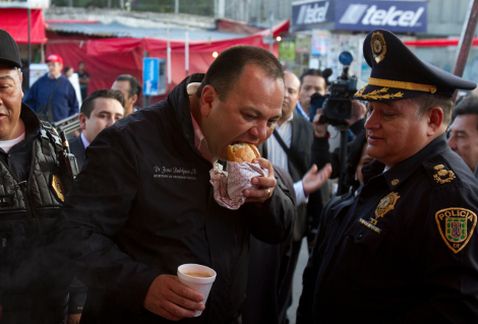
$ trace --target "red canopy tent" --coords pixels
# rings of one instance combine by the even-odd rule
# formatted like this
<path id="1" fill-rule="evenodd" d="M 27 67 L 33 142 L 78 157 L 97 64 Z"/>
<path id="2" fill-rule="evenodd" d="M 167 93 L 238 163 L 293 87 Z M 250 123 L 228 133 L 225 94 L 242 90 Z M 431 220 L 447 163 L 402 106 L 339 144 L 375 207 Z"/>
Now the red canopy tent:
<path id="1" fill-rule="evenodd" d="M 28 9 L 22 8 L 0 8 L 0 28 L 10 33 L 17 43 L 22 44 L 28 44 Z M 42 11 L 41 9 L 30 9 L 30 40 L 31 44 L 44 44 L 47 40 L 45 32 L 45 27 L 46 27 Z"/>
<path id="2" fill-rule="evenodd" d="M 134 76 L 141 82 L 142 78 L 142 59 L 147 51 L 149 57 L 167 58 L 167 40 L 163 39 L 140 38 L 115 38 L 82 40 L 78 38 L 68 41 L 63 38 L 54 39 L 59 36 L 50 35 L 46 55 L 53 53 L 61 55 L 66 65 L 77 67 L 80 61 L 85 62 L 86 69 L 90 75 L 89 93 L 97 89 L 110 87 L 116 77 L 120 74 L 128 73 Z M 269 31 L 265 30 L 246 37 L 214 41 L 189 42 L 189 74 L 201 72 L 205 72 L 214 59 L 213 52 L 220 52 L 234 45 L 251 45 L 268 49 L 272 48 L 269 44 L 264 43 L 264 37 L 269 35 Z M 185 41 L 170 41 L 171 55 L 171 81 L 170 88 L 182 81 L 186 77 L 185 64 Z M 287 31 L 289 26 L 288 20 L 273 29 L 273 35 L 276 36 Z M 277 55 L 279 47 L 275 43 L 271 50 Z"/>

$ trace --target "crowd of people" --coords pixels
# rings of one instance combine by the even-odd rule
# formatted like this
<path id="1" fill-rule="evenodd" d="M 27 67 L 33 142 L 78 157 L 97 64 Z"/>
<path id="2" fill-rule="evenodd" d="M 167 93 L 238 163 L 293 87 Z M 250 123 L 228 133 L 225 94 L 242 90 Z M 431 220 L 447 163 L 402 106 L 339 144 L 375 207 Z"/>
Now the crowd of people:
<path id="1" fill-rule="evenodd" d="M 372 75 L 350 103 L 351 113 L 346 121 L 348 154 L 334 146 L 322 108 L 310 105 L 314 93 L 326 94 L 331 70 L 308 69 L 299 77 L 283 68 L 275 56 L 259 47 L 235 46 L 221 53 L 204 74 L 193 74 L 175 87 L 164 101 L 143 109 L 137 106 L 142 86 L 132 75 L 119 75 L 110 88 L 88 93 L 89 76 L 83 62 L 79 68 L 82 104 L 64 73 L 62 56 L 51 54 L 47 58 L 49 72 L 37 81 L 23 99 L 20 53 L 15 42 L 7 32 L 0 30 L 0 295 L 0 324 L 142 323 L 290 323 L 473 323 L 478 321 L 478 243 L 477 239 L 478 181 L 478 97 L 470 93 L 455 106 L 452 98 L 458 89 L 470 91 L 477 85 L 420 61 L 395 35 L 383 29 L 370 32 L 364 40 L 363 53 Z M 241 193 L 244 203 L 237 209 L 219 204 L 211 179 L 214 169 L 229 170 L 228 145 L 247 142 L 258 147 L 261 155 L 250 163 L 262 171 L 247 179 L 248 185 Z M 178 280 L 177 267 L 186 263 L 203 264 L 215 270 L 218 276 L 206 301 L 201 293 Z M 306 241 L 309 254 L 296 319 L 286 313 L 292 302 L 293 278 L 302 242 Z M 80 133 L 67 141 L 50 124 L 78 113 Z M 342 191 L 337 194 L 332 179 L 339 177 Z M 70 163 L 78 163 L 80 173 Z"/>

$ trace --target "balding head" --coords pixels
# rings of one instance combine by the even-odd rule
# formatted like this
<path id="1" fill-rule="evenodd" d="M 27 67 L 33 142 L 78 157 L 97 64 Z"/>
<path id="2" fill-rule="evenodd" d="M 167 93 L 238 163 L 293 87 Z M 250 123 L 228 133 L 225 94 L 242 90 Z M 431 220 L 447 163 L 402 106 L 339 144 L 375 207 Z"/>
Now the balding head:
<path id="1" fill-rule="evenodd" d="M 300 82 L 298 77 L 293 73 L 289 71 L 285 71 L 284 74 L 285 93 L 282 108 L 282 116 L 279 122 L 280 125 L 285 121 L 290 118 L 296 106 L 297 102 L 299 98 L 299 94 Z"/>

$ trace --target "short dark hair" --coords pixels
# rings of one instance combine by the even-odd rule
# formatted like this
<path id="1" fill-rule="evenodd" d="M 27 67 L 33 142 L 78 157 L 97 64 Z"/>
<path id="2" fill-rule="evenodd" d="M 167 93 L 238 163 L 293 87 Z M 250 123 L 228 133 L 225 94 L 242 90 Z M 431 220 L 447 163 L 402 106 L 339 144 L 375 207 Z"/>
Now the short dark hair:
<path id="1" fill-rule="evenodd" d="M 470 94 L 472 95 L 468 95 L 461 100 L 457 105 L 453 112 L 453 120 L 456 116 L 461 115 L 467 115 L 471 114 L 478 115 L 478 96 L 476 95 Z M 477 127 L 478 129 L 478 124 Z"/>
<path id="2" fill-rule="evenodd" d="M 223 52 L 216 58 L 207 71 L 205 76 L 196 93 L 199 97 L 205 85 L 212 85 L 218 94 L 220 99 L 223 100 L 227 97 L 229 90 L 233 87 L 240 75 L 246 65 L 251 64 L 257 65 L 265 72 L 267 76 L 276 79 L 283 79 L 283 69 L 280 63 L 275 56 L 266 50 L 258 47 L 250 46 L 236 46 L 230 48 Z"/>
<path id="3" fill-rule="evenodd" d="M 422 115 L 426 113 L 430 107 L 437 106 L 441 107 L 444 112 L 443 124 L 448 125 L 451 120 L 452 111 L 453 107 L 453 101 L 450 97 L 446 96 L 439 95 L 433 94 L 425 94 L 425 93 L 409 99 L 415 101 L 420 105 L 419 112 Z"/>
<path id="4" fill-rule="evenodd" d="M 119 90 L 105 89 L 101 89 L 95 91 L 86 98 L 81 105 L 80 112 L 87 116 L 89 118 L 94 107 L 94 101 L 99 98 L 105 98 L 114 99 L 120 102 L 121 106 L 124 107 L 125 102 L 123 94 Z"/>
<path id="5" fill-rule="evenodd" d="M 323 78 L 326 82 L 327 84 L 327 80 L 326 78 L 321 70 L 317 69 L 310 68 L 310 69 L 305 70 L 300 77 L 300 80 L 301 84 L 302 84 L 305 77 L 308 76 L 317 76 Z"/>
<path id="6" fill-rule="evenodd" d="M 121 74 L 114 80 L 117 81 L 128 81 L 130 85 L 130 87 L 129 96 L 133 96 L 136 95 L 139 97 L 141 94 L 141 87 L 137 79 L 133 76 L 129 74 Z"/>

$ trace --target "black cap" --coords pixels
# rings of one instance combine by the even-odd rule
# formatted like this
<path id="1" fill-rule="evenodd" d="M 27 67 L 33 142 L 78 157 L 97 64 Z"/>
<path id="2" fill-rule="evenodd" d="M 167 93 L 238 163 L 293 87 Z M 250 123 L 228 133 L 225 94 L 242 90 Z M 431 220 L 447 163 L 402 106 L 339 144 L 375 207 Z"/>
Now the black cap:
<path id="1" fill-rule="evenodd" d="M 363 50 L 364 57 L 369 65 L 372 69 L 370 77 L 367 85 L 355 93 L 355 98 L 370 101 L 382 101 L 403 99 L 415 97 L 421 94 L 427 93 L 447 97 L 452 97 L 455 90 L 460 89 L 472 90 L 476 87 L 475 83 L 463 79 L 420 60 L 411 51 L 397 36 L 390 32 L 385 30 L 376 30 L 369 33 L 364 41 Z"/>
<path id="2" fill-rule="evenodd" d="M 17 44 L 9 33 L 5 31 L 0 29 L 0 65 L 4 65 L 21 68 L 22 67 L 21 60 Z"/>

